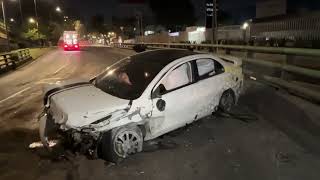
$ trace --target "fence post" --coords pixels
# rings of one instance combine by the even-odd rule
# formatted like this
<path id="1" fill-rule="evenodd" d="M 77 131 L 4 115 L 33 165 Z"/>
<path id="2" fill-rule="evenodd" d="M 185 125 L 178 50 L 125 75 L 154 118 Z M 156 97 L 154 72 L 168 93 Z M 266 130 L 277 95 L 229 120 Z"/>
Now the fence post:
<path id="1" fill-rule="evenodd" d="M 13 53 L 9 56 L 11 56 L 12 68 L 14 71 L 16 68 L 16 66 L 20 59 L 19 58 L 19 51 L 15 53 Z"/>
<path id="2" fill-rule="evenodd" d="M 282 68 L 281 73 L 281 79 L 285 80 L 289 81 L 288 80 L 292 79 L 292 76 L 290 72 L 288 72 Z M 293 55 L 284 55 L 286 56 L 284 62 L 283 60 L 283 65 L 288 65 L 293 64 L 294 55 L 293 57 Z"/>
<path id="3" fill-rule="evenodd" d="M 232 54 L 231 53 L 231 50 L 228 48 L 226 48 L 226 52 L 224 52 L 228 55 Z"/>
<path id="4" fill-rule="evenodd" d="M 3 55 L 2 55 L 4 59 L 5 64 L 6 68 L 9 64 L 8 63 L 7 55 L 5 54 Z"/>

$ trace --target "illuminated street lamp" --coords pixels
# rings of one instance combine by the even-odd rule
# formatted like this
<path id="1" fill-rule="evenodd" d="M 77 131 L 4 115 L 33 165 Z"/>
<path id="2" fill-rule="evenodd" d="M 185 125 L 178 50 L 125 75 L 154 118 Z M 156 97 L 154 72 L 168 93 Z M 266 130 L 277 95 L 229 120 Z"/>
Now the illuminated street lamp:
<path id="1" fill-rule="evenodd" d="M 15 20 L 12 18 L 10 18 L 10 22 L 14 22 Z"/>
<path id="2" fill-rule="evenodd" d="M 36 22 L 34 18 L 29 18 L 29 23 L 34 24 Z"/>
<path id="3" fill-rule="evenodd" d="M 21 4 L 21 0 L 11 0 L 9 1 L 16 2 L 18 1 L 20 13 L 21 23 L 23 23 L 23 17 Z"/>
<path id="4" fill-rule="evenodd" d="M 246 30 L 249 26 L 249 24 L 250 23 L 246 22 L 242 25 L 242 29 Z"/>
<path id="5" fill-rule="evenodd" d="M 60 13 L 61 11 L 61 9 L 58 5 L 56 8 L 56 12 Z"/>

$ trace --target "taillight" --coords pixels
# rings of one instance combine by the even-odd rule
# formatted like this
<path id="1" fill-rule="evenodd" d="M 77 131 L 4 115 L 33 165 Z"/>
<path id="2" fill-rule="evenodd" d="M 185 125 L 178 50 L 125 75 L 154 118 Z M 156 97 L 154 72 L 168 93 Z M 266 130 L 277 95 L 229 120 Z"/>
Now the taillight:
<path id="1" fill-rule="evenodd" d="M 75 45 L 75 48 L 78 48 L 78 45 Z"/>
<path id="2" fill-rule="evenodd" d="M 69 47 L 67 46 L 69 45 L 64 45 L 65 48 Z"/>

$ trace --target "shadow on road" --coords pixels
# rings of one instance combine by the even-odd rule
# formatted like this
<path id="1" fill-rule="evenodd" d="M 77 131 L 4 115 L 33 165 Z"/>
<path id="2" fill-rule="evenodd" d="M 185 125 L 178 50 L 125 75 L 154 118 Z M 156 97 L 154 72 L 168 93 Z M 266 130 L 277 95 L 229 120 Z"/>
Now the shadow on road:
<path id="1" fill-rule="evenodd" d="M 280 95 L 278 91 L 270 87 L 264 85 L 253 88 L 253 86 L 245 95 L 240 98 L 240 103 L 246 105 L 266 120 L 282 131 L 286 134 L 293 140 L 309 151 L 320 155 L 320 143 L 319 145 L 320 137 L 320 126 L 312 121 L 305 111 L 303 110 L 295 104 L 289 101 Z"/>

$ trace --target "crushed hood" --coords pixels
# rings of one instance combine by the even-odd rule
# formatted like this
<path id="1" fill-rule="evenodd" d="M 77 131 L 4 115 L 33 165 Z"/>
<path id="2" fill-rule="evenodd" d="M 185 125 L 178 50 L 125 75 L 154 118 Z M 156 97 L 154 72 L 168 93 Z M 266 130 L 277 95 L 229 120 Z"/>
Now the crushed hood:
<path id="1" fill-rule="evenodd" d="M 88 125 L 95 121 L 105 117 L 111 113 L 128 108 L 130 100 L 121 99 L 106 93 L 92 85 L 88 84 L 86 85 L 77 86 L 56 92 L 50 99 L 50 105 L 49 112 L 53 117 L 56 123 L 61 124 L 65 123 L 67 127 L 80 127 Z"/>

